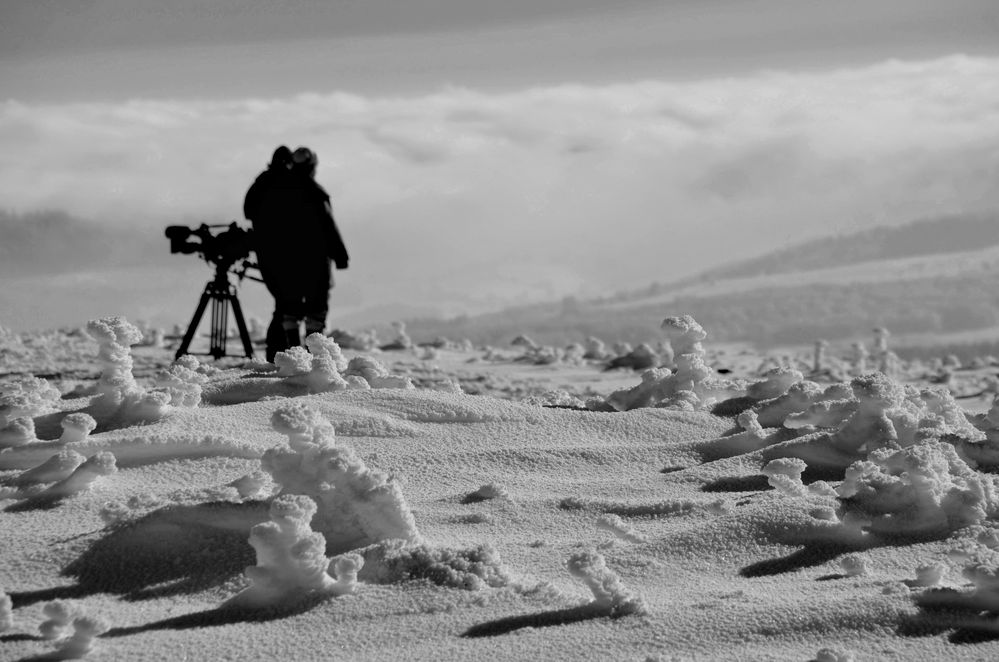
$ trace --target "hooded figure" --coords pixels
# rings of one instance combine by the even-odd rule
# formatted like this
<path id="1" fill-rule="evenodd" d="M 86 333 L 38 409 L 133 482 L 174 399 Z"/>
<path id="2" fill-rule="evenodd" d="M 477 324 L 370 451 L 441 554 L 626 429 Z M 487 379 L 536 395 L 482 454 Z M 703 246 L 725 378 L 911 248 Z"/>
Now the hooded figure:
<path id="1" fill-rule="evenodd" d="M 259 175 L 248 191 L 244 203 L 244 216 L 253 223 L 255 251 L 263 280 L 275 300 L 275 311 L 267 332 L 267 360 L 272 362 L 276 353 L 301 344 L 300 325 L 304 320 L 306 334 L 324 331 L 329 306 L 329 291 L 332 285 L 331 262 L 340 270 L 348 267 L 349 257 L 333 217 L 329 194 L 313 179 L 318 161 L 312 150 L 300 146 L 293 154 L 285 145 L 277 148 L 267 170 Z"/>

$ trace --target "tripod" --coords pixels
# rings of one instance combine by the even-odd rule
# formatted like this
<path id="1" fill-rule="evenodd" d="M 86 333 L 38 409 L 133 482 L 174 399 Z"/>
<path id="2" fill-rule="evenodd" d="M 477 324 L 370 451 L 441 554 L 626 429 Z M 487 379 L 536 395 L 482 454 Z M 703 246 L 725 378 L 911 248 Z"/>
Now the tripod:
<path id="1" fill-rule="evenodd" d="M 228 323 L 228 309 L 231 304 L 246 357 L 253 358 L 254 356 L 248 330 L 236 292 L 235 286 L 230 283 L 228 275 L 230 264 L 217 263 L 214 279 L 208 282 L 201 297 L 193 317 L 175 357 L 179 358 L 186 354 L 191 354 L 188 350 L 209 302 L 211 302 L 211 317 L 210 350 L 207 354 L 217 359 L 226 356 L 226 346 Z"/>

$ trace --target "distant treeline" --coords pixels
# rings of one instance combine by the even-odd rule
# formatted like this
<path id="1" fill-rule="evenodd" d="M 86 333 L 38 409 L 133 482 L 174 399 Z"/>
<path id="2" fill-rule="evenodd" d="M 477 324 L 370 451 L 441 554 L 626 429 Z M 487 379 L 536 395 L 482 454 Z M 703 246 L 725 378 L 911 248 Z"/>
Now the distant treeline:
<path id="1" fill-rule="evenodd" d="M 408 322 L 408 332 L 418 341 L 440 336 L 470 339 L 477 343 L 500 345 L 509 343 L 517 334 L 526 333 L 542 344 L 560 344 L 582 340 L 592 335 L 609 342 L 624 341 L 634 343 L 660 339 L 659 325 L 665 316 L 691 314 L 708 330 L 710 340 L 750 342 L 760 347 L 809 343 L 820 338 L 828 340 L 869 339 L 873 328 L 883 326 L 897 334 L 969 331 L 999 325 L 999 274 L 979 274 L 974 276 L 874 283 L 785 287 L 697 298 L 681 297 L 668 304 L 628 305 L 590 304 L 570 299 L 548 306 L 527 306 L 494 314 L 445 320 L 416 320 Z"/>

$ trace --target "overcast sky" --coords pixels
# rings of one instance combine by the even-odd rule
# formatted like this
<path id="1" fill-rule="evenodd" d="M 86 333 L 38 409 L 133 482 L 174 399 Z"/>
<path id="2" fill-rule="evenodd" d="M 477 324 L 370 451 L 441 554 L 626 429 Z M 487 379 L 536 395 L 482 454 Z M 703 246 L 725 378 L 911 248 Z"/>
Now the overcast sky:
<path id="1" fill-rule="evenodd" d="M 932 215 L 999 208 L 999 4 L 993 0 L 518 0 L 301 0 L 293 2 L 98 0 L 0 0 L 0 206 L 18 213 L 61 209 L 85 223 L 159 234 L 166 223 L 236 220 L 245 190 L 278 143 L 311 145 L 320 155 L 318 179 L 333 195 L 335 212 L 354 259 L 335 289 L 333 313 L 405 304 L 457 313 L 516 301 L 596 294 L 663 281 L 815 236 Z M 76 323 L 83 317 L 118 312 L 186 323 L 185 295 L 168 305 L 138 276 L 125 276 L 101 250 L 79 244 L 71 278 L 60 251 L 19 252 L 24 264 L 2 267 L 9 285 L 0 292 L 0 325 L 18 327 Z M 208 273 L 190 257 L 176 256 L 176 268 L 197 281 Z M 258 297 L 256 316 L 268 316 L 266 297 Z M 37 274 L 50 259 L 52 278 Z"/>

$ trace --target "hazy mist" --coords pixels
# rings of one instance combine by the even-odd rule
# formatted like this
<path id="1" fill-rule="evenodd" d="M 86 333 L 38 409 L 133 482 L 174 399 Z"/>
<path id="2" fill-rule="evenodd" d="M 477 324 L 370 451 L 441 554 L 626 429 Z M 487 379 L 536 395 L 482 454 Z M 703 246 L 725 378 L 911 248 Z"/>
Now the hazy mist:
<path id="1" fill-rule="evenodd" d="M 681 276 L 809 238 L 933 215 L 999 206 L 999 60 L 956 56 L 925 62 L 889 62 L 869 67 L 810 73 L 765 73 L 717 80 L 538 87 L 497 94 L 454 87 L 428 96 L 390 97 L 339 93 L 225 101 L 134 101 L 119 103 L 0 103 L 0 202 L 10 211 L 63 210 L 95 232 L 96 241 L 81 241 L 72 222 L 45 226 L 45 241 L 73 248 L 40 250 L 36 239 L 4 230 L 4 271 L 25 276 L 0 296 L 0 323 L 16 327 L 82 322 L 59 298 L 77 295 L 44 279 L 44 272 L 104 273 L 132 252 L 144 266 L 191 272 L 202 284 L 208 269 L 189 256 L 168 257 L 164 225 L 239 220 L 244 192 L 279 143 L 308 145 L 319 153 L 318 179 L 333 195 L 335 213 L 352 256 L 351 269 L 338 273 L 332 316 L 369 307 L 456 313 L 569 295 L 587 296 Z M 113 295 L 122 308 L 144 307 L 161 320 L 187 321 L 187 305 L 164 296 L 157 277 L 132 278 L 127 293 Z M 49 303 L 26 310 L 20 306 L 45 292 Z M 99 279 L 92 281 L 95 300 L 104 295 Z M 192 307 L 198 291 L 184 292 Z"/>

